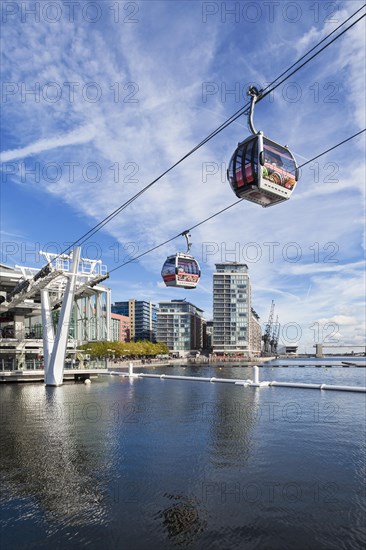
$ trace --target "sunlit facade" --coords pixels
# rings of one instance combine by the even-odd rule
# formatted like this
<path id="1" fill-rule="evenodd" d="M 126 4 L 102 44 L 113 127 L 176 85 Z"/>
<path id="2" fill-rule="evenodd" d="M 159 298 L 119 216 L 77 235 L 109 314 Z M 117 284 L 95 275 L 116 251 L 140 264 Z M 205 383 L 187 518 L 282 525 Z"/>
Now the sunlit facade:
<path id="1" fill-rule="evenodd" d="M 111 313 L 110 333 L 110 337 L 111 341 L 128 342 L 130 341 L 130 320 L 128 316 L 120 315 L 115 313 Z"/>
<path id="2" fill-rule="evenodd" d="M 204 347 L 205 325 L 205 321 L 202 316 L 203 311 L 191 303 L 184 300 L 171 300 L 173 301 L 160 302 L 157 317 L 157 340 L 165 343 L 171 352 L 181 356 L 187 355 L 191 351 L 196 350 L 200 350 Z"/>
<path id="3" fill-rule="evenodd" d="M 260 344 L 258 316 L 251 310 L 251 289 L 247 265 L 234 262 L 216 264 L 216 271 L 213 275 L 213 332 L 212 337 L 213 353 L 218 354 L 235 354 L 247 356 L 259 355 L 260 349 Z"/>

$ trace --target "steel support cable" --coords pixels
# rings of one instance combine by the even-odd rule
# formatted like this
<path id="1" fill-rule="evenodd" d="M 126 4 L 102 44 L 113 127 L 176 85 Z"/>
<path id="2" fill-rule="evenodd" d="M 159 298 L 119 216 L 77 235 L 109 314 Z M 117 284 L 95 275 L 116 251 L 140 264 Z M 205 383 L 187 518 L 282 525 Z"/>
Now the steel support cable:
<path id="1" fill-rule="evenodd" d="M 244 114 L 249 106 L 249 102 L 241 108 L 198 144 L 175 163 L 132 197 L 109 215 L 71 245 L 67 250 L 76 244 L 82 239 L 81 245 L 108 223 L 122 211 L 126 208 L 152 186 L 200 148 Z M 270 90 L 266 91 L 273 84 L 302 60 L 352 18 L 361 10 L 366 6 L 365 4 L 317 44 L 295 62 L 285 71 L 280 75 L 266 87 L 258 98 L 256 104 L 263 99 L 294 74 L 309 62 L 362 19 L 365 15 L 362 16 L 345 29 L 322 48 L 302 64 L 274 86 Z"/>
<path id="2" fill-rule="evenodd" d="M 308 161 L 299 166 L 299 169 L 305 166 L 311 162 L 331 151 L 336 148 L 353 139 L 366 131 L 366 129 L 363 129 L 346 139 L 334 146 L 333 146 L 325 151 L 314 157 Z"/>
<path id="3" fill-rule="evenodd" d="M 182 236 L 183 232 L 181 232 L 173 237 L 165 241 L 138 255 L 118 266 L 109 271 L 109 274 L 126 265 L 135 261 L 140 258 L 169 243 L 181 236 Z M 202 221 L 187 230 L 190 231 L 203 224 L 227 210 L 238 204 L 245 199 L 240 199 L 232 204 L 226 207 Z"/>
<path id="4" fill-rule="evenodd" d="M 109 275 L 110 274 L 119 269 L 131 263 L 163 246 L 171 242 L 181 236 L 185 232 L 180 232 L 180 233 L 140 254 L 123 263 L 109 271 Z M 342 141 L 331 147 L 307 161 L 298 167 L 299 169 L 310 163 L 347 142 L 353 139 L 366 131 L 366 128 L 360 131 Z M 235 206 L 243 201 L 245 199 L 240 199 L 224 208 L 194 225 L 185 231 L 191 231 L 200 226 L 224 212 Z"/>
<path id="5" fill-rule="evenodd" d="M 249 102 L 233 115 L 190 151 L 149 184 L 111 214 L 103 220 L 72 245 L 73 246 L 81 240 L 80 245 L 84 243 L 110 221 L 126 208 L 146 191 L 177 166 L 219 133 L 225 129 L 233 122 L 244 114 L 249 106 Z M 271 88 L 260 95 L 256 101 L 256 104 L 263 99 L 299 70 L 312 60 L 356 24 L 366 16 L 364 14 L 345 29 L 303 63 Z M 304 58 L 335 31 L 334 31 L 292 65 L 291 68 Z M 359 10 L 345 21 L 347 21 L 355 15 Z M 275 83 L 282 75 L 273 80 Z M 343 22 L 338 28 L 342 26 L 346 22 Z M 289 69 L 282 74 L 284 75 Z"/>
<path id="6" fill-rule="evenodd" d="M 266 91 L 265 93 L 261 94 L 257 101 L 259 101 L 268 95 L 285 81 L 308 63 L 313 59 L 320 53 L 326 49 L 327 47 L 333 43 L 350 29 L 365 17 L 365 14 L 359 18 L 351 24 L 339 34 L 326 44 L 318 51 L 293 71 L 285 77 L 279 82 L 270 90 Z"/>
<path id="7" fill-rule="evenodd" d="M 68 247 L 63 253 L 65 252 L 77 244 L 82 244 L 87 241 L 87 240 L 132 203 L 151 187 L 176 167 L 196 151 L 204 145 L 238 118 L 243 115 L 249 104 L 242 107 L 228 119 L 212 132 L 197 145 L 161 174 L 137 193 L 110 214 L 86 233 Z"/>
<path id="8" fill-rule="evenodd" d="M 82 245 L 91 237 L 137 199 L 151 187 L 200 148 L 226 128 L 245 113 L 249 105 L 249 101 L 246 105 L 241 108 L 228 119 L 212 132 L 197 145 L 161 174 L 115 210 L 69 246 L 56 257 L 59 257 L 76 245 Z M 316 45 L 300 58 L 263 90 L 263 92 L 258 99 L 257 103 L 277 88 L 277 87 L 303 67 L 336 40 L 362 19 L 365 15 L 362 16 L 350 25 L 301 65 L 284 78 L 269 90 L 266 89 L 270 86 L 290 70 L 328 38 L 366 6 L 366 4 L 355 12 L 346 20 L 330 33 Z"/>
<path id="9" fill-rule="evenodd" d="M 294 67 L 325 41 L 331 36 L 358 13 L 366 7 L 366 4 L 365 4 L 355 12 L 348 18 L 344 21 L 330 33 L 319 42 L 306 53 L 296 61 L 287 69 L 281 73 L 278 77 L 266 86 L 262 91 L 264 92 L 278 80 Z"/>

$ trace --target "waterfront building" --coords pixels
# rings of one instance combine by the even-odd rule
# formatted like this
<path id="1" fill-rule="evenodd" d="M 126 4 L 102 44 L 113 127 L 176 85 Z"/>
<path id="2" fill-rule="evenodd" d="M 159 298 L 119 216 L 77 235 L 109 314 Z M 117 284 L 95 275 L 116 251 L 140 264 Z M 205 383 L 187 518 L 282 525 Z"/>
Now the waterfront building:
<path id="1" fill-rule="evenodd" d="M 170 301 L 159 302 L 159 307 L 157 317 L 157 338 L 159 342 L 165 343 L 171 352 L 176 355 L 185 356 L 189 354 L 189 352 L 202 350 L 204 346 L 205 329 L 206 321 L 202 318 L 203 310 L 185 300 L 172 300 Z"/>
<path id="2" fill-rule="evenodd" d="M 39 271 L 37 268 L 13 267 L 0 263 L 0 370 L 31 370 L 42 368 L 44 355 L 43 344 L 43 326 L 41 314 L 41 303 L 40 290 L 36 291 L 29 297 L 22 300 L 12 300 L 12 293 L 17 286 L 33 279 Z M 96 284 L 92 287 L 85 285 L 75 295 L 68 333 L 67 352 L 66 361 L 75 359 L 79 345 L 91 341 L 110 340 L 110 289 L 100 284 Z M 59 317 L 61 302 L 58 302 L 53 293 L 53 303 L 52 320 L 55 332 Z"/>
<path id="3" fill-rule="evenodd" d="M 257 315 L 251 307 L 251 288 L 247 265 L 235 262 L 216 264 L 216 271 L 213 275 L 213 333 L 212 337 L 213 353 L 221 355 L 231 354 L 252 357 L 260 354 L 261 340 L 259 335 L 260 327 Z"/>
<path id="4" fill-rule="evenodd" d="M 111 330 L 110 339 L 113 341 L 126 342 L 130 342 L 130 320 L 128 316 L 116 314 L 117 313 L 111 313 Z"/>
<path id="5" fill-rule="evenodd" d="M 131 299 L 131 300 L 115 302 L 112 306 L 112 312 L 121 315 L 129 317 L 130 323 L 130 339 L 135 341 L 142 340 L 148 340 L 152 342 L 156 342 L 157 313 L 157 309 L 156 305 L 149 301 L 142 301 Z"/>

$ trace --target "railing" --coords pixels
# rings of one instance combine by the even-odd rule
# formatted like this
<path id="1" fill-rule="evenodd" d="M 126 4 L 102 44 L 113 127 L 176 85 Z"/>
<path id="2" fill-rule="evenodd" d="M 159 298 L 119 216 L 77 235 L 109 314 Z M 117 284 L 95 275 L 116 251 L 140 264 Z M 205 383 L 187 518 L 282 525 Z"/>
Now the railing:
<path id="1" fill-rule="evenodd" d="M 15 358 L 11 358 L 13 359 L 1 359 L 1 371 L 11 371 L 16 370 L 16 363 Z"/>
<path id="2" fill-rule="evenodd" d="M 44 368 L 43 361 L 38 359 L 29 359 L 25 361 L 25 369 L 28 370 L 39 370 Z"/>

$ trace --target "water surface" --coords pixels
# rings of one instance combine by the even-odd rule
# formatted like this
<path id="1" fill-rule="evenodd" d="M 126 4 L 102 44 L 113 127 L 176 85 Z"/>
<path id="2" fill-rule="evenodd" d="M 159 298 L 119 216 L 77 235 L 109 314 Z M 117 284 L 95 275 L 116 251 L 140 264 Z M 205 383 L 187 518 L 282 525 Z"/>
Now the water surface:
<path id="1" fill-rule="evenodd" d="M 281 388 L 245 388 L 229 384 L 152 379 L 129 380 L 116 377 L 103 377 L 89 386 L 70 383 L 58 388 L 47 388 L 39 384 L 1 385 L 1 507 L 2 547 L 16 549 L 40 548 L 141 549 L 264 549 L 268 550 L 305 549 L 317 550 L 348 549 L 357 550 L 365 547 L 365 394 Z M 268 365 L 260 369 L 260 379 L 365 385 L 365 368 L 285 368 Z M 251 378 L 251 367 L 182 366 L 156 369 L 152 372 L 237 378 Z"/>

